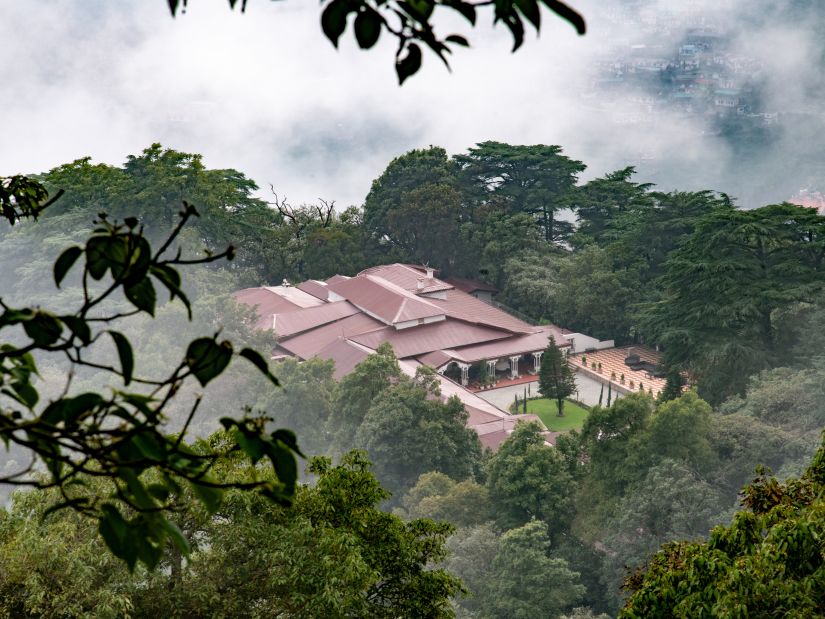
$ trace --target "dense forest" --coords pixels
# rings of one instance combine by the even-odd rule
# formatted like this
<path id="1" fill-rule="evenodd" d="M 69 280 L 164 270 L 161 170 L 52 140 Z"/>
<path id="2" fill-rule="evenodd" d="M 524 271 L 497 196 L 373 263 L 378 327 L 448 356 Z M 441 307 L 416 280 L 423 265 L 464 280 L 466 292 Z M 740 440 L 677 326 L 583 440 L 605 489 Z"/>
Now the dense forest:
<path id="1" fill-rule="evenodd" d="M 79 159 L 38 176 L 47 189 L 65 193 L 37 219 L 0 229 L 3 302 L 33 304 L 57 312 L 79 299 L 82 283 L 70 275 L 58 291 L 51 281 L 52 264 L 64 246 L 84 240 L 101 212 L 114 221 L 134 216 L 150 242 L 159 243 L 174 229 L 183 199 L 201 212 L 178 238 L 184 252 L 235 246 L 235 260 L 194 265 L 183 272 L 182 288 L 192 302 L 192 322 L 181 304 L 158 302 L 154 317 L 140 315 L 120 321 L 141 365 L 162 371 L 193 336 L 213 332 L 265 353 L 275 344 L 274 334 L 253 330 L 251 312 L 234 304 L 230 293 L 244 287 L 354 274 L 368 266 L 396 262 L 427 264 L 448 275 L 482 280 L 496 287 L 502 308 L 602 338 L 661 347 L 669 376 L 688 382 L 684 394 L 671 389 L 658 401 L 640 393 L 591 410 L 582 431 L 565 434 L 548 448 L 536 424 L 521 423 L 495 454 L 483 450 L 459 401 L 431 398 L 438 385 L 429 369 L 407 378 L 386 346 L 337 383 L 330 361 L 285 362 L 271 365 L 281 388 L 234 364 L 207 388 L 193 426 L 201 438 L 193 451 L 226 441 L 219 417 L 264 410 L 278 427 L 292 428 L 307 459 L 293 507 L 282 507 L 257 494 L 231 490 L 211 515 L 186 491 L 177 496 L 174 519 L 192 552 L 186 558 L 170 544 L 155 571 L 131 570 L 106 552 L 94 523 L 71 510 L 48 513 L 57 493 L 17 492 L 0 515 L 0 616 L 370 616 L 547 617 L 651 616 L 669 565 L 746 554 L 757 541 L 743 533 L 785 526 L 801 513 L 814 539 L 823 526 L 821 507 L 805 511 L 822 487 L 822 453 L 809 469 L 825 421 L 825 277 L 825 219 L 814 210 L 786 203 L 742 211 L 729 196 L 711 191 L 661 192 L 626 167 L 581 183 L 586 164 L 566 157 L 561 147 L 482 142 L 455 156 L 436 146 L 399 155 L 375 180 L 363 204 L 342 208 L 330 202 L 296 205 L 262 191 L 240 171 L 207 169 L 200 156 L 152 146 L 117 167 Z M 705 584 L 721 581 L 715 600 L 693 599 L 708 610 L 746 605 L 755 617 L 775 599 L 794 599 L 806 617 L 823 610 L 821 551 L 799 544 L 810 556 L 787 578 L 761 558 L 739 569 L 767 592 L 761 597 L 713 572 Z M 38 360 L 43 398 L 59 396 L 69 365 L 46 356 Z M 221 475 L 239 481 L 265 473 L 229 455 L 217 465 Z M 106 391 L 106 375 L 81 367 L 70 392 Z M 170 402 L 168 431 L 179 431 L 188 411 Z M 116 348 L 99 345 L 95 354 L 100 364 L 117 364 Z M 648 573 L 633 573 L 668 542 L 690 542 L 656 555 Z M 13 448 L 0 469 L 12 470 L 24 455 Z M 802 555 L 773 557 L 790 565 Z M 757 466 L 766 467 L 744 494 Z"/>

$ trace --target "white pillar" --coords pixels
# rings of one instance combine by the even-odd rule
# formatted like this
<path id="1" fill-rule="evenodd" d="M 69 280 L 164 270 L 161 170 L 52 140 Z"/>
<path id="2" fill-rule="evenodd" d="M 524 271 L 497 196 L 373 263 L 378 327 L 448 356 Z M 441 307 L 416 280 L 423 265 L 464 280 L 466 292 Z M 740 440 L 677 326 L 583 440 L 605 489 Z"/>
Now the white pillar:
<path id="1" fill-rule="evenodd" d="M 463 386 L 467 386 L 469 381 L 469 372 L 470 364 L 458 364 L 461 371 L 461 383 Z"/>
<path id="2" fill-rule="evenodd" d="M 511 374 L 511 378 L 514 379 L 518 377 L 518 361 L 521 356 L 510 356 Z"/>
<path id="3" fill-rule="evenodd" d="M 487 366 L 488 376 L 493 380 L 495 380 L 495 375 L 496 371 L 495 367 L 498 361 L 498 359 L 487 360 Z"/>
<path id="4" fill-rule="evenodd" d="M 542 352 L 536 352 L 532 353 L 534 358 L 534 369 L 536 374 L 538 374 L 540 370 L 541 363 L 541 359 L 543 354 L 543 350 Z"/>

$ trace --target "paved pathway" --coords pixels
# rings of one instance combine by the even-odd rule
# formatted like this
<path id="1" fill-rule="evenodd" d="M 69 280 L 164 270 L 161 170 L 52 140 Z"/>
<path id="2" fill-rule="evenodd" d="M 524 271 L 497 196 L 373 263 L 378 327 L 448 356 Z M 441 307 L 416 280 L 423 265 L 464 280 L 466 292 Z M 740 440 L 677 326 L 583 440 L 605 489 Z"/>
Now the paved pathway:
<path id="1" fill-rule="evenodd" d="M 509 411 L 510 404 L 514 403 L 516 394 L 522 399 L 526 385 L 521 384 L 490 390 L 480 391 L 475 394 L 505 411 Z M 597 405 L 602 384 L 593 378 L 576 373 L 577 394 L 574 398 L 589 406 Z M 531 383 L 531 397 L 535 397 L 538 393 L 538 381 Z M 607 392 L 606 384 L 602 403 L 606 405 Z M 614 391 L 613 397 L 618 396 Z"/>

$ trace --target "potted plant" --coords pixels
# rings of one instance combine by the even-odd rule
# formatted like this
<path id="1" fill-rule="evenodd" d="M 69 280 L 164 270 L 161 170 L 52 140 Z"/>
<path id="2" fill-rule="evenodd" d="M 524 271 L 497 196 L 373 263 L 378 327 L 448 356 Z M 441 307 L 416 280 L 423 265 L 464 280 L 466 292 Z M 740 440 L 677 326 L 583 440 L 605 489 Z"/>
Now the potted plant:
<path id="1" fill-rule="evenodd" d="M 587 360 L 586 356 L 583 355 L 581 359 L 581 361 L 582 365 L 586 366 L 587 364 Z"/>
<path id="2" fill-rule="evenodd" d="M 595 370 L 596 368 L 597 367 L 596 362 L 591 362 L 591 369 Z"/>
<path id="3" fill-rule="evenodd" d="M 644 391 L 644 387 L 642 382 L 640 381 L 639 385 L 639 389 L 640 391 Z"/>
<path id="4" fill-rule="evenodd" d="M 616 373 L 617 372 L 613 371 L 611 373 L 611 380 L 614 381 L 616 380 Z"/>
<path id="5" fill-rule="evenodd" d="M 630 380 L 629 382 L 629 386 L 632 390 L 635 386 L 635 384 L 633 380 Z"/>
<path id="6" fill-rule="evenodd" d="M 625 383 L 625 375 L 622 373 L 620 377 L 620 381 L 622 385 L 623 384 Z"/>
<path id="7" fill-rule="evenodd" d="M 598 362 L 597 366 L 599 374 L 600 373 L 602 373 L 602 363 L 600 362 Z"/>

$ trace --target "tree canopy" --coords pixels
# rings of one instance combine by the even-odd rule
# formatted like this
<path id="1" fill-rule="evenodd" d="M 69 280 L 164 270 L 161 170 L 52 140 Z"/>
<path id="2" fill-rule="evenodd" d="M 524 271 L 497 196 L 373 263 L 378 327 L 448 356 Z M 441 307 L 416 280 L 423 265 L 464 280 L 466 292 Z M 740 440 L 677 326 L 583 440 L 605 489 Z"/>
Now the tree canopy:
<path id="1" fill-rule="evenodd" d="M 106 551 L 91 522 L 71 510 L 49 513 L 52 502 L 60 498 L 56 491 L 14 493 L 10 512 L 0 512 L 0 548 L 3 554 L 3 569 L 0 573 L 0 616 L 29 617 L 216 616 L 261 617 L 285 614 L 296 617 L 397 616 L 452 617 L 449 599 L 461 591 L 459 580 L 431 564 L 445 558 L 445 542 L 452 526 L 423 519 L 406 522 L 377 508 L 387 494 L 376 481 L 363 454 L 352 451 L 337 466 L 324 457 L 312 460 L 308 471 L 318 479 L 314 485 L 299 487 L 292 508 L 286 509 L 257 494 L 235 490 L 228 492 L 216 513 L 208 514 L 190 492 L 179 495 L 174 519 L 193 550 L 185 562 L 176 553 L 165 553 L 160 570 L 137 569 L 133 575 Z M 215 464 L 223 477 L 240 480 L 272 475 L 229 456 Z M 209 443 L 227 441 L 226 435 L 214 435 Z"/>
<path id="2" fill-rule="evenodd" d="M 825 443 L 802 476 L 782 483 L 762 472 L 743 492 L 743 510 L 738 512 L 729 526 L 716 527 L 706 542 L 678 542 L 666 544 L 643 570 L 628 578 L 626 585 L 632 594 L 620 615 L 627 618 L 657 616 L 688 617 L 704 616 L 727 617 L 788 615 L 802 617 L 821 616 L 825 610 L 825 596 L 822 539 L 825 532 L 825 503 L 822 498 L 825 484 Z"/>

